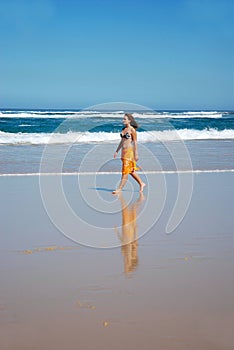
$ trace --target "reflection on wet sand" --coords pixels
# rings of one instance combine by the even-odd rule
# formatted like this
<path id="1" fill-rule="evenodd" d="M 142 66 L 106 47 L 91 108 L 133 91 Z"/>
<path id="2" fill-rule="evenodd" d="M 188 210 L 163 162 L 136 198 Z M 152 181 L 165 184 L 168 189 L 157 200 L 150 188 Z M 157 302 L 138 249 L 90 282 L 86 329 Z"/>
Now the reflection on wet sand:
<path id="1" fill-rule="evenodd" d="M 121 204 L 122 212 L 122 221 L 121 232 L 117 231 L 118 236 L 121 242 L 121 249 L 123 257 L 124 263 L 124 274 L 128 275 L 136 270 L 139 262 L 138 257 L 138 243 L 137 236 L 138 238 L 137 227 L 137 211 L 140 206 L 140 204 L 145 198 L 142 192 L 139 196 L 134 202 L 127 205 L 127 204 L 121 192 L 118 197 Z"/>

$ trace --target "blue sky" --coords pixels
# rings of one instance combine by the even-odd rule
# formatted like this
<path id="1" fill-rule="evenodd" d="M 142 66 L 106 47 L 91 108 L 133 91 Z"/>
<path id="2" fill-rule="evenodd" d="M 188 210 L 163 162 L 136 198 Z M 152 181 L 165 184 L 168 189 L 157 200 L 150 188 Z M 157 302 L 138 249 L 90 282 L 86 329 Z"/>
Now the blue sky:
<path id="1" fill-rule="evenodd" d="M 120 0 L 116 1 L 108 0 L 0 0 L 0 108 L 85 108 L 95 104 L 121 101 L 139 104 L 157 109 L 234 109 L 234 0 Z"/>

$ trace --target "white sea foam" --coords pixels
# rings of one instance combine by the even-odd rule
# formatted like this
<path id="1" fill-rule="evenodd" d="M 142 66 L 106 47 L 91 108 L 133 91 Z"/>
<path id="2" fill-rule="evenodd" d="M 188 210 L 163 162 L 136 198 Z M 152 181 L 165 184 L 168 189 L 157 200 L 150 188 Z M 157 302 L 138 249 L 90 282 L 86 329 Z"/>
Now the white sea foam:
<path id="1" fill-rule="evenodd" d="M 48 144 L 93 143 L 111 143 L 118 142 L 120 138 L 119 133 L 97 132 L 92 133 L 88 132 L 72 132 L 70 131 L 64 134 L 60 133 L 6 133 L 0 131 L 0 144 L 16 145 L 25 144 L 39 145 Z M 155 142 L 162 142 L 178 140 L 198 140 L 229 139 L 234 139 L 234 130 L 230 130 L 226 129 L 222 131 L 219 131 L 215 129 L 205 129 L 201 130 L 185 129 L 178 130 L 150 131 L 138 132 L 138 140 L 140 143 Z"/>
<path id="2" fill-rule="evenodd" d="M 43 144 L 55 144 L 90 143 L 94 142 L 101 143 L 107 143 L 115 141 L 119 139 L 119 133 L 112 133 L 100 132 L 96 133 L 84 132 L 70 132 L 62 134 L 60 133 L 6 133 L 0 131 L 0 144 L 13 144 L 11 145 L 28 144 L 36 145 Z"/>
<path id="3" fill-rule="evenodd" d="M 215 119 L 221 118 L 223 117 L 223 113 L 219 112 L 192 112 L 172 113 L 164 112 L 162 113 L 133 113 L 134 118 L 138 118 L 159 119 L 163 118 L 178 119 L 198 118 L 217 118 Z"/>
<path id="4" fill-rule="evenodd" d="M 0 177 L 15 177 L 19 176 L 24 177 L 29 176 L 27 177 L 34 176 L 78 176 L 96 175 L 94 176 L 101 175 L 106 175 L 121 174 L 121 172 L 120 171 L 110 172 L 112 171 L 108 172 L 69 172 L 57 173 L 59 172 L 51 173 L 10 173 L 0 174 Z M 196 170 L 190 169 L 192 170 L 175 170 L 149 171 L 140 171 L 137 173 L 148 175 L 153 174 L 157 175 L 158 174 L 166 174 L 170 175 L 182 173 L 191 173 L 195 174 L 210 173 L 233 173 L 234 169 L 212 169 Z"/>
<path id="5" fill-rule="evenodd" d="M 45 119 L 50 118 L 57 118 L 74 119 L 98 117 L 103 118 L 122 118 L 124 114 L 124 111 L 108 112 L 90 111 L 85 111 L 19 111 L 15 112 L 11 111 L 0 111 L 0 118 L 41 118 Z M 225 112 L 208 111 L 194 112 L 180 112 L 176 113 L 170 112 L 144 112 L 134 112 L 133 115 L 136 118 L 160 119 L 161 118 L 221 118 Z"/>
<path id="6" fill-rule="evenodd" d="M 180 140 L 178 139 L 185 140 L 201 140 L 224 139 L 234 139 L 234 130 L 224 129 L 226 130 L 219 131 L 215 129 L 205 129 L 201 130 L 189 129 L 181 129 L 179 130 L 174 130 L 154 131 L 144 132 L 138 133 L 138 140 L 141 142 L 148 142 L 167 141 Z"/>

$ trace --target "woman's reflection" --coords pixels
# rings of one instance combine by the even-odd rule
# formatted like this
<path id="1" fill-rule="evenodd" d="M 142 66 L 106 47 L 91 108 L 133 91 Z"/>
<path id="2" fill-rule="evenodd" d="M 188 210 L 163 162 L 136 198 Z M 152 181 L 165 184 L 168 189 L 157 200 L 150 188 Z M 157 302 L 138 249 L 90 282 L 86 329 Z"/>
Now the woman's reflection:
<path id="1" fill-rule="evenodd" d="M 116 229 L 119 238 L 121 242 L 121 249 L 124 261 L 124 272 L 127 276 L 136 269 L 138 265 L 138 250 L 137 229 L 137 209 L 139 209 L 139 204 L 143 201 L 145 197 L 141 192 L 136 201 L 127 205 L 127 204 L 121 192 L 118 197 L 120 201 L 122 210 L 122 227 L 121 233 Z"/>

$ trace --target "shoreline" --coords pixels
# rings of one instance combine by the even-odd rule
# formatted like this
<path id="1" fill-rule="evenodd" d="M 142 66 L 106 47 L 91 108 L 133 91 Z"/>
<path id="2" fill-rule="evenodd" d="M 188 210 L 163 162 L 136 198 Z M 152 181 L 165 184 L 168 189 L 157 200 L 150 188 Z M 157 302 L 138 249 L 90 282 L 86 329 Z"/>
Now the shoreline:
<path id="1" fill-rule="evenodd" d="M 0 174 L 0 177 L 15 176 L 62 176 L 93 175 L 121 175 L 121 171 L 118 171 L 114 172 L 74 172 L 52 173 L 54 172 L 48 173 L 43 173 L 45 172 L 37 173 L 16 173 Z M 188 173 L 188 174 L 192 173 L 196 174 L 201 173 L 230 173 L 234 172 L 234 169 L 213 169 L 201 170 L 197 169 L 199 170 L 176 170 L 154 171 L 137 171 L 137 173 L 142 175 L 155 174 L 155 175 L 160 174 L 177 174 L 184 173 L 184 174 Z"/>

